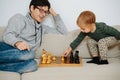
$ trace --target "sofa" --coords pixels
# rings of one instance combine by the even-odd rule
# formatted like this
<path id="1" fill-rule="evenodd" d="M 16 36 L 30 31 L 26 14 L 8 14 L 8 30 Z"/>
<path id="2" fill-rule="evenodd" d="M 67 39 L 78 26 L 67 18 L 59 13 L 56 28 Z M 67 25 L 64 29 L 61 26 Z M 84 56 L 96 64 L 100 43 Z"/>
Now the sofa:
<path id="1" fill-rule="evenodd" d="M 120 47 L 119 42 L 114 46 L 110 47 L 108 53 L 108 58 L 109 64 L 107 65 L 105 65 L 89 64 L 85 62 L 91 59 L 91 55 L 90 57 L 88 49 L 86 45 L 86 41 L 88 38 L 87 36 L 82 42 L 74 51 L 74 53 L 77 49 L 79 51 L 79 55 L 82 59 L 82 65 L 81 67 L 77 66 L 79 67 L 66 66 L 68 67 L 39 67 L 37 71 L 21 74 L 14 72 L 0 71 L 0 80 L 120 80 Z M 43 37 L 42 43 L 41 47 L 37 49 L 36 54 L 36 60 L 38 63 L 39 64 L 41 53 L 42 55 L 42 49 L 44 49 L 51 52 L 53 55 L 57 56 L 61 56 L 61 55 L 67 48 L 72 41 L 76 38 L 80 31 L 81 30 L 77 29 L 69 32 L 65 35 L 55 34 L 45 34 Z M 6 27 L 0 27 L 0 37 L 2 37 L 3 32 L 5 28 Z M 114 27 L 119 30 L 120 30 L 120 26 L 118 25 L 114 26 L 112 27 Z"/>

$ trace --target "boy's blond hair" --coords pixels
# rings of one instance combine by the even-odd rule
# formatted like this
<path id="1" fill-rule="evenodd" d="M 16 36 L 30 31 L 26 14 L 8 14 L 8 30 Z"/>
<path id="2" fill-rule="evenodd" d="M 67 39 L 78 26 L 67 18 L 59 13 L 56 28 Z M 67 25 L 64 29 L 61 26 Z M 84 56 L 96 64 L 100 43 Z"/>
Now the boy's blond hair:
<path id="1" fill-rule="evenodd" d="M 80 23 L 87 24 L 91 24 L 96 22 L 96 17 L 94 13 L 90 11 L 83 11 L 78 17 L 77 22 L 78 26 Z"/>

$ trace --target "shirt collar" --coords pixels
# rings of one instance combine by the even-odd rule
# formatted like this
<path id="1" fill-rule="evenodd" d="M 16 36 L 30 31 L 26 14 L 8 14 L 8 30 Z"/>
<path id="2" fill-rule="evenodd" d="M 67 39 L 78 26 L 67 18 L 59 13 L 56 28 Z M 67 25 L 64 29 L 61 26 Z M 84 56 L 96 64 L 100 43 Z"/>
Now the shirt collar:
<path id="1" fill-rule="evenodd" d="M 31 16 L 29 11 L 26 15 L 26 16 L 32 25 L 36 27 L 36 28 L 40 28 L 41 24 L 41 23 L 38 24 Z"/>

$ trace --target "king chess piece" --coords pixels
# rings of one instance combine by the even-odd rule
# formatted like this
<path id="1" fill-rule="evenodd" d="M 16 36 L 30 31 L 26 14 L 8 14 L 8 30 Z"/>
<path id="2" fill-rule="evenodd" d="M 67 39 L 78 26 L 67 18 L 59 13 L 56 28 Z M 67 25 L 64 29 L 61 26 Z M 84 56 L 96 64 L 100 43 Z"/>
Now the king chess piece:
<path id="1" fill-rule="evenodd" d="M 79 56 L 79 51 L 75 51 L 75 63 L 78 64 L 80 63 Z"/>
<path id="2" fill-rule="evenodd" d="M 70 58 L 69 62 L 72 63 L 74 63 L 74 59 L 73 52 L 70 53 Z"/>

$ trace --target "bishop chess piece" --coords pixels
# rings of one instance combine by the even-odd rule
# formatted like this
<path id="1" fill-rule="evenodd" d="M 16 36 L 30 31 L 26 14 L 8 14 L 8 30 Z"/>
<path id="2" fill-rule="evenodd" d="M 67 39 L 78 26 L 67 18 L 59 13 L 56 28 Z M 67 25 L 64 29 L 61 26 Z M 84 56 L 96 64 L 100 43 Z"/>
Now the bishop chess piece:
<path id="1" fill-rule="evenodd" d="M 74 59 L 73 52 L 70 53 L 70 58 L 69 62 L 72 63 L 74 63 Z"/>
<path id="2" fill-rule="evenodd" d="M 76 64 L 79 64 L 80 63 L 79 56 L 79 51 L 76 51 L 75 54 L 75 58 L 74 56 L 75 60 L 74 58 Z"/>

